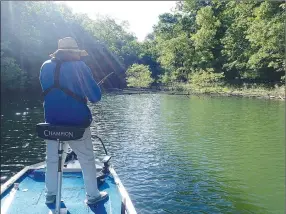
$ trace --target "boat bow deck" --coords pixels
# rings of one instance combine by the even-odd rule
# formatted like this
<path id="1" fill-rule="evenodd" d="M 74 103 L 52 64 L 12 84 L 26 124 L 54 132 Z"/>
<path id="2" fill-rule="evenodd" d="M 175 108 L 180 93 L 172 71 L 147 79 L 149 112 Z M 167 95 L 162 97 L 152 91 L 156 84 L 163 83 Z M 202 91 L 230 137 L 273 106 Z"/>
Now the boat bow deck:
<path id="1" fill-rule="evenodd" d="M 122 190 L 127 193 L 113 169 L 110 170 L 115 173 L 115 179 L 112 173 L 106 176 L 104 183 L 100 185 L 99 189 L 108 192 L 109 196 L 108 200 L 103 201 L 96 206 L 88 206 L 84 203 L 85 197 L 85 191 L 83 177 L 81 171 L 77 168 L 81 165 L 74 164 L 68 165 L 68 169 L 65 169 L 63 174 L 62 201 L 61 207 L 66 209 L 66 213 L 75 214 L 97 213 L 98 214 L 117 214 L 121 212 L 122 201 L 126 201 L 127 196 L 127 203 L 131 202 L 128 195 L 122 195 Z M 19 189 L 15 191 L 14 187 L 8 185 L 7 190 L 1 188 L 1 213 L 12 214 L 36 214 L 53 213 L 56 205 L 50 206 L 45 205 L 45 177 L 44 168 L 36 167 L 38 169 L 32 169 L 28 167 L 25 172 L 20 176 L 13 177 L 15 178 L 10 181 L 19 183 Z M 132 204 L 131 210 L 135 210 Z M 131 212 L 135 214 L 137 212 Z"/>

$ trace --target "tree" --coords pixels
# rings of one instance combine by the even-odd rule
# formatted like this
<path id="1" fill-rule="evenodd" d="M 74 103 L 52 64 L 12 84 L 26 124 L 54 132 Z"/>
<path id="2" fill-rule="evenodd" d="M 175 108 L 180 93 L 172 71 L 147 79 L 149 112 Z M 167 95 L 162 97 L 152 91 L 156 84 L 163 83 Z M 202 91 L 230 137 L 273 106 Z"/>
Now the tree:
<path id="1" fill-rule="evenodd" d="M 211 6 L 207 6 L 202 8 L 197 12 L 196 19 L 196 23 L 198 27 L 196 33 L 192 35 L 191 39 L 193 40 L 197 56 L 200 60 L 198 63 L 199 63 L 199 67 L 203 68 L 204 69 L 209 68 L 213 68 L 214 64 L 214 55 L 213 51 L 218 44 L 218 41 L 216 37 L 217 30 L 221 23 L 220 22 L 215 16 Z"/>
<path id="2" fill-rule="evenodd" d="M 89 56 L 84 59 L 92 69 L 95 79 L 99 80 L 112 71 L 122 74 L 128 66 L 139 61 L 139 53 L 140 49 L 135 37 L 126 31 L 126 23 L 119 24 L 113 19 L 109 17 L 102 17 L 96 21 L 92 20 L 86 15 L 73 14 L 70 8 L 62 4 L 57 4 L 53 2 L 38 2 L 28 1 L 24 2 L 6 1 L 1 1 L 1 44 L 7 44 L 1 50 L 3 53 L 1 58 L 6 67 L 8 60 L 11 67 L 13 64 L 17 65 L 22 72 L 18 72 L 18 74 L 25 74 L 26 78 L 22 78 L 25 84 L 33 91 L 40 91 L 40 86 L 38 77 L 40 68 L 43 62 L 48 59 L 50 54 L 57 49 L 57 43 L 58 39 L 69 36 L 74 37 L 77 41 L 80 47 L 87 50 Z M 125 78 L 120 78 L 119 75 L 112 75 L 104 84 L 112 87 L 122 87 L 125 82 Z M 11 86 L 16 89 L 15 84 Z"/>
<path id="3" fill-rule="evenodd" d="M 156 49 L 157 43 L 157 41 L 152 38 L 152 35 L 149 35 L 144 42 L 139 44 L 140 46 L 139 56 L 139 60 L 140 64 L 148 65 L 150 70 L 152 73 L 152 75 L 151 75 L 154 80 L 158 80 L 159 76 L 162 72 L 162 71 L 158 58 L 159 57 L 158 52 Z"/>
<path id="4" fill-rule="evenodd" d="M 170 80 L 177 81 L 187 81 L 188 77 L 188 74 L 192 72 L 196 68 L 195 52 L 194 48 L 193 43 L 186 33 L 183 33 L 177 37 L 171 39 L 166 41 L 162 41 L 160 40 L 159 44 L 160 54 L 159 61 L 165 70 L 165 75 L 169 75 L 171 77 Z"/>
<path id="5" fill-rule="evenodd" d="M 160 15 L 158 24 L 154 27 L 154 31 L 155 49 L 157 53 L 157 60 L 163 69 L 161 73 L 163 82 L 184 81 L 188 75 L 203 70 L 208 70 L 217 73 L 224 72 L 225 79 L 231 82 L 237 79 L 244 81 L 265 82 L 271 84 L 275 82 L 279 82 L 283 73 L 283 59 L 285 39 L 284 32 L 284 21 L 286 18 L 285 7 L 286 4 L 282 2 L 260 1 L 250 0 L 246 2 L 212 0 L 212 1 L 188 0 L 183 2 L 179 2 L 177 6 L 177 10 L 172 13 L 167 13 Z"/>
<path id="6" fill-rule="evenodd" d="M 149 69 L 149 66 L 140 64 L 133 64 L 133 65 L 129 67 L 126 73 L 127 77 L 127 86 L 130 87 L 146 88 L 150 86 L 154 81 L 151 76 L 151 73 Z"/>
<path id="7" fill-rule="evenodd" d="M 257 5 L 255 2 L 242 3 L 238 3 L 234 1 L 229 1 L 226 6 L 228 9 L 223 12 L 223 17 L 225 28 L 227 28 L 221 40 L 223 47 L 222 54 L 225 58 L 224 59 L 224 63 L 222 68 L 224 72 L 227 79 L 232 80 L 236 78 L 240 79 L 247 76 L 253 76 L 254 72 L 248 71 L 247 61 L 249 57 L 249 47 L 250 45 L 249 40 L 246 39 L 246 31 L 249 26 L 249 21 L 248 21 L 251 16 L 253 8 Z"/>
<path id="8" fill-rule="evenodd" d="M 212 0 L 187 0 L 178 2 L 176 9 L 169 13 L 164 13 L 159 16 L 159 21 L 143 42 L 138 42 L 136 37 L 128 31 L 128 22 L 119 22 L 111 17 L 105 16 L 92 20 L 85 14 L 73 14 L 71 9 L 63 4 L 57 4 L 53 2 L 17 1 L 1 1 L 1 72 L 3 87 L 16 89 L 20 85 L 38 92 L 40 87 L 38 78 L 40 66 L 57 47 L 58 39 L 68 36 L 75 37 L 80 47 L 87 50 L 89 56 L 83 59 L 91 68 L 96 80 L 99 80 L 111 72 L 117 73 L 104 82 L 104 87 L 126 87 L 126 68 L 132 69 L 134 64 L 146 65 L 151 72 L 152 82 L 187 82 L 193 74 L 203 71 L 209 71 L 208 75 L 224 73 L 225 80 L 230 82 L 234 80 L 273 83 L 280 82 L 283 75 L 283 64 L 285 40 L 284 31 L 285 10 L 286 6 L 284 2 L 250 0 L 245 2 Z M 133 83 L 137 81 L 130 75 L 129 80 Z M 147 74 L 141 81 L 149 80 Z M 13 80 L 18 84 L 9 84 Z"/>
<path id="9" fill-rule="evenodd" d="M 260 4 L 259 7 L 254 8 L 253 15 L 249 21 L 250 22 L 249 27 L 246 31 L 246 39 L 248 39 L 250 43 L 250 56 L 247 63 L 249 68 L 258 71 L 259 78 L 263 80 L 272 81 L 279 80 L 283 74 L 283 61 L 285 57 L 285 32 L 284 30 L 285 26 L 283 22 L 286 20 L 285 10 L 283 7 L 284 4 L 280 2 L 271 2 L 265 1 Z"/>

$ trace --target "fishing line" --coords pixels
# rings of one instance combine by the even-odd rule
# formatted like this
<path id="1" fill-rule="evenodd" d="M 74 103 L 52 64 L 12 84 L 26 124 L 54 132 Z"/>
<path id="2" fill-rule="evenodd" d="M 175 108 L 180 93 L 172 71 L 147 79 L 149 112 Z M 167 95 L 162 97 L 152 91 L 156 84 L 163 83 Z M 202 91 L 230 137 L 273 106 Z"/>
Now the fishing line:
<path id="1" fill-rule="evenodd" d="M 96 84 L 99 86 L 104 83 L 105 80 L 113 74 L 115 74 L 114 70 L 113 72 L 112 72 L 107 75 Z M 101 138 L 96 135 L 93 137 L 95 137 L 100 141 L 102 145 L 106 155 L 108 155 L 106 148 Z"/>

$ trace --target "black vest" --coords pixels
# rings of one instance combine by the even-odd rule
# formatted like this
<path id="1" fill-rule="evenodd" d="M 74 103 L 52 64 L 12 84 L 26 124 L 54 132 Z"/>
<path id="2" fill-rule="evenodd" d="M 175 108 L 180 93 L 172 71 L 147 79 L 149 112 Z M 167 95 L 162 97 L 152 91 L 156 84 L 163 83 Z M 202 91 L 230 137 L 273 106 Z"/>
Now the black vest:
<path id="1" fill-rule="evenodd" d="M 45 96 L 53 89 L 58 89 L 62 91 L 68 95 L 72 97 L 80 102 L 87 104 L 87 99 L 76 94 L 67 88 L 61 87 L 60 84 L 59 80 L 60 74 L 60 69 L 62 62 L 61 60 L 56 59 L 52 61 L 56 61 L 56 64 L 54 76 L 54 84 L 50 87 L 43 91 L 43 96 Z"/>
<path id="2" fill-rule="evenodd" d="M 53 59 L 51 60 L 56 62 L 56 64 L 54 76 L 54 84 L 50 87 L 43 91 L 43 93 L 42 93 L 44 97 L 52 90 L 54 89 L 58 89 L 62 91 L 69 96 L 70 96 L 77 100 L 78 101 L 83 103 L 87 105 L 87 99 L 76 94 L 67 88 L 65 88 L 61 86 L 60 85 L 59 79 L 60 75 L 60 68 L 63 61 L 57 59 Z M 92 121 L 88 119 L 83 123 L 85 124 L 81 124 L 81 127 L 85 127 L 85 128 L 89 127 Z"/>

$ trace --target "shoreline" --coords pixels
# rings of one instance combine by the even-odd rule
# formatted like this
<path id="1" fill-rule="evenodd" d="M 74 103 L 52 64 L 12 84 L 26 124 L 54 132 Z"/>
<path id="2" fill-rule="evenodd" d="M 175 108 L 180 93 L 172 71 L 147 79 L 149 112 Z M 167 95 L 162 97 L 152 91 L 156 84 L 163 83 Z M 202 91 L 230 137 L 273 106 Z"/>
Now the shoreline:
<path id="1" fill-rule="evenodd" d="M 165 88 L 157 89 L 148 88 L 146 89 L 130 88 L 127 88 L 123 89 L 108 89 L 105 91 L 109 93 L 124 94 L 143 94 L 158 93 L 172 95 L 181 95 L 189 97 L 190 96 L 194 95 L 198 96 L 199 95 L 212 96 L 233 97 L 238 97 L 253 98 L 260 99 L 277 100 L 284 101 L 285 99 L 285 95 L 283 96 L 272 93 L 269 93 L 266 95 L 262 93 L 252 93 L 248 91 L 247 92 L 242 90 L 243 91 L 232 90 L 234 91 L 229 92 L 215 91 L 217 92 L 212 91 L 184 90 L 177 90 Z"/>
<path id="2" fill-rule="evenodd" d="M 176 85 L 173 87 L 165 87 L 159 86 L 161 87 L 141 88 L 122 88 L 124 89 L 115 88 L 103 89 L 102 91 L 103 93 L 124 94 L 141 94 L 158 93 L 172 95 L 179 95 L 188 97 L 193 95 L 198 96 L 212 96 L 233 97 L 239 97 L 260 99 L 277 100 L 284 101 L 286 97 L 285 94 L 285 86 L 281 86 L 280 88 L 270 90 L 265 88 L 248 89 L 238 88 L 230 88 L 228 89 L 220 87 L 199 88 L 193 89 L 185 85 Z M 21 97 L 21 93 L 17 92 L 3 93 L 1 90 L 1 100 L 11 99 L 13 97 Z M 43 100 L 43 98 L 39 92 L 32 91 L 32 95 L 38 97 Z M 27 93 L 26 91 L 22 93 Z"/>

